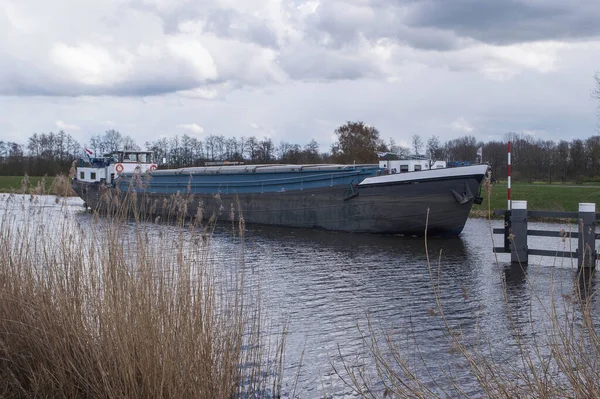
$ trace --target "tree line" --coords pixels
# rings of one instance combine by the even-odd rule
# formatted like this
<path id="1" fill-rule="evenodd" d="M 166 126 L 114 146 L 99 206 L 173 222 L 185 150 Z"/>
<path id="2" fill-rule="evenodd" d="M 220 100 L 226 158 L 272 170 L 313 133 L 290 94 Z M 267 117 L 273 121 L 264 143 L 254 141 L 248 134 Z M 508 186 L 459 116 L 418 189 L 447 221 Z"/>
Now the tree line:
<path id="1" fill-rule="evenodd" d="M 201 139 L 187 135 L 170 137 L 144 142 L 144 149 L 153 152 L 160 167 L 176 168 L 188 166 L 200 166 L 209 161 L 237 161 L 247 163 L 288 163 L 292 164 L 313 163 L 377 163 L 379 153 L 392 153 L 402 157 L 421 155 L 437 160 L 456 161 L 475 161 L 478 147 L 483 149 L 483 161 L 489 163 L 496 178 L 503 179 L 507 176 L 507 141 L 511 141 L 512 147 L 511 162 L 513 181 L 569 181 L 582 182 L 600 179 L 600 134 L 585 139 L 563 140 L 557 141 L 537 139 L 530 135 L 521 133 L 507 133 L 503 140 L 483 142 L 470 135 L 443 142 L 435 135 L 424 140 L 420 135 L 412 135 L 410 148 L 397 145 L 393 138 L 385 142 L 376 128 L 359 121 L 346 123 L 335 130 L 337 140 L 328 151 L 321 152 L 318 142 L 312 138 L 305 146 L 281 140 L 277 145 L 269 136 L 261 139 L 254 136 L 228 137 L 221 135 L 209 135 Z M 116 150 L 139 150 L 143 149 L 131 137 L 114 130 L 109 130 L 101 134 L 92 136 L 87 144 L 81 145 L 69 134 L 63 131 L 46 133 L 34 133 L 24 144 L 8 141 L 0 141 L 0 175 L 22 175 L 26 173 L 35 176 L 67 173 L 73 161 L 83 156 L 86 148 L 90 150 L 97 156 Z"/>

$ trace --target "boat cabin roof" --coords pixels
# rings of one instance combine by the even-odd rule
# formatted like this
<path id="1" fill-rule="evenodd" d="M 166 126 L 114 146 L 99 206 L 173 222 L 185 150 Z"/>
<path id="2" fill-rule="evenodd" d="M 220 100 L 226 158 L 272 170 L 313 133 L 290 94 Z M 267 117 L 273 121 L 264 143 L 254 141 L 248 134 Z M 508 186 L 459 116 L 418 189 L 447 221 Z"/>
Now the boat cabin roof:
<path id="1" fill-rule="evenodd" d="M 125 150 L 123 151 L 114 151 L 110 153 L 105 154 L 103 157 L 114 162 L 127 163 L 153 163 L 153 151 L 133 151 Z"/>
<path id="2" fill-rule="evenodd" d="M 338 171 L 343 170 L 352 170 L 366 168 L 379 168 L 379 165 L 373 164 L 346 165 L 340 164 L 308 164 L 300 165 L 278 164 L 260 164 L 258 165 L 243 165 L 221 166 L 193 167 L 176 169 L 158 170 L 153 171 L 153 175 L 184 174 L 188 175 L 201 174 L 228 174 L 251 173 L 271 173 L 294 172 Z"/>

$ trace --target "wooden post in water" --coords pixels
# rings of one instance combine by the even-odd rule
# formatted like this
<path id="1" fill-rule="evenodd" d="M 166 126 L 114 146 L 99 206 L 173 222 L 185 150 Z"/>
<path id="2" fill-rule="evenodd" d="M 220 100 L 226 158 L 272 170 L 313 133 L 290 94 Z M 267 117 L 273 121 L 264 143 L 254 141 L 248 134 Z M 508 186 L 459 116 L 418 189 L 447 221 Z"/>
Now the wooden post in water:
<path id="1" fill-rule="evenodd" d="M 596 203 L 579 203 L 579 218 L 578 222 L 579 226 L 579 233 L 577 254 L 578 256 L 578 267 L 591 268 L 595 267 L 596 254 L 595 243 L 596 234 L 595 223 L 595 219 Z"/>
<path id="2" fill-rule="evenodd" d="M 511 246 L 511 262 L 515 262 L 523 264 L 528 264 L 527 226 L 527 201 L 519 201 L 513 200 L 511 204 L 511 230 L 510 234 Z"/>

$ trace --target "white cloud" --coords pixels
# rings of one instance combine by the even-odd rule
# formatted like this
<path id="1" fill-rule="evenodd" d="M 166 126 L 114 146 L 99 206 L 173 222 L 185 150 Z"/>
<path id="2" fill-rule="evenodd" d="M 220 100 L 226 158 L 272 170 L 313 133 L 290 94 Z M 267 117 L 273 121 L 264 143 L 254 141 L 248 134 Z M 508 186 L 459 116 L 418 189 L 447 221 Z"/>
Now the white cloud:
<path id="1" fill-rule="evenodd" d="M 472 125 L 463 117 L 459 117 L 459 118 L 455 120 L 449 125 L 451 129 L 455 132 L 460 133 L 470 133 L 474 131 L 474 129 Z"/>
<path id="2" fill-rule="evenodd" d="M 84 85 L 98 86 L 103 85 L 113 85 L 124 79 L 130 67 L 127 66 L 128 61 L 119 62 L 104 48 L 86 43 L 78 46 L 70 46 L 64 43 L 56 43 L 50 50 L 50 59 L 59 69 L 61 73 L 61 77 L 66 80 L 71 80 Z"/>
<path id="3" fill-rule="evenodd" d="M 178 128 L 188 130 L 194 133 L 199 134 L 203 133 L 204 132 L 204 128 L 201 126 L 195 123 L 190 123 L 192 124 L 183 124 L 177 125 Z"/>
<path id="4" fill-rule="evenodd" d="M 178 91 L 177 94 L 181 95 L 181 96 L 190 98 L 201 99 L 212 100 L 217 98 L 219 94 L 216 89 L 206 88 L 194 88 L 196 89 Z"/>
<path id="5" fill-rule="evenodd" d="M 57 120 L 55 123 L 56 127 L 61 130 L 68 131 L 78 131 L 82 129 L 78 126 L 79 125 L 65 123 L 61 120 Z"/>
<path id="6" fill-rule="evenodd" d="M 548 132 L 544 130 L 530 129 L 526 129 L 521 132 L 523 133 L 537 138 L 541 137 L 544 137 Z"/>
<path id="7" fill-rule="evenodd" d="M 490 7 L 473 7 L 479 14 L 459 12 L 466 3 L 433 0 L 428 2 L 392 2 L 380 0 L 195 0 L 163 0 L 87 1 L 85 7 L 73 7 L 70 0 L 0 0 L 0 125 L 4 141 L 10 132 L 40 132 L 53 130 L 59 116 L 77 115 L 75 122 L 85 121 L 85 131 L 61 121 L 82 142 L 110 127 L 132 136 L 141 144 L 177 129 L 196 133 L 217 132 L 229 137 L 256 134 L 303 145 L 314 137 L 327 151 L 333 129 L 349 120 L 361 120 L 378 128 L 385 140 L 392 136 L 398 144 L 409 140 L 413 133 L 428 137 L 435 134 L 445 141 L 463 134 L 477 134 L 478 138 L 499 137 L 509 131 L 520 132 L 535 128 L 540 138 L 584 137 L 596 133 L 596 102 L 590 98 L 594 73 L 600 63 L 600 24 L 569 24 L 570 18 L 600 11 L 592 1 L 583 6 L 562 4 L 568 15 L 559 17 L 561 25 L 547 18 L 500 19 L 490 14 Z M 513 2 L 501 5 L 509 16 L 525 3 Z M 551 34 L 553 28 L 567 36 Z"/>

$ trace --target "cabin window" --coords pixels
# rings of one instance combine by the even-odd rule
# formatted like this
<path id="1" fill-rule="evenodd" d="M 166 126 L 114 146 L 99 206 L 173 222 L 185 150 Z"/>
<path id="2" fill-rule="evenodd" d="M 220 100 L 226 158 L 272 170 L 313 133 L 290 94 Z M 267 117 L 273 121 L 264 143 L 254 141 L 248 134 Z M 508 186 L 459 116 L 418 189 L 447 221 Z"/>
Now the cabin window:
<path id="1" fill-rule="evenodd" d="M 91 180 L 95 180 L 96 178 L 96 174 L 95 172 L 91 172 L 90 174 L 90 178 Z"/>
<path id="2" fill-rule="evenodd" d="M 422 170 L 422 166 L 420 165 L 415 165 L 414 169 L 415 171 L 419 171 Z"/>
<path id="3" fill-rule="evenodd" d="M 85 172 L 80 172 L 80 179 L 83 179 L 81 180 L 85 179 Z"/>
<path id="4" fill-rule="evenodd" d="M 143 153 L 139 154 L 138 155 L 138 162 L 143 163 L 148 163 L 147 158 L 147 154 Z"/>
<path id="5" fill-rule="evenodd" d="M 408 172 L 409 170 L 409 165 L 407 164 L 401 164 L 400 167 L 400 173 Z"/>

